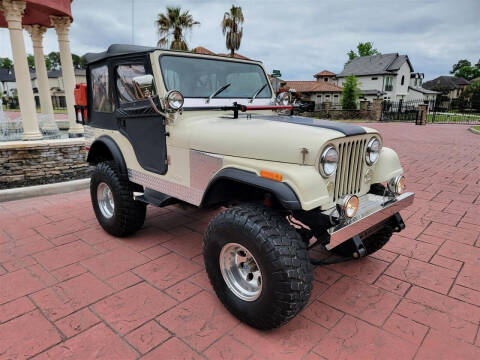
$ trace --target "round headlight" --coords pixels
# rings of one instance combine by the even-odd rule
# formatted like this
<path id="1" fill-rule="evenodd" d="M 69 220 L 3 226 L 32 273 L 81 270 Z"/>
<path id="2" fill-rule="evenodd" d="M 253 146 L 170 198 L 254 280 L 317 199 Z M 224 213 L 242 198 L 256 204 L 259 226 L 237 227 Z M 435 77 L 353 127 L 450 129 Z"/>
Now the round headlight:
<path id="1" fill-rule="evenodd" d="M 334 174 L 337 168 L 338 158 L 338 153 L 336 149 L 332 145 L 328 145 L 324 150 L 321 155 L 319 167 L 320 173 L 325 177 L 329 177 Z"/>
<path id="2" fill-rule="evenodd" d="M 290 96 L 288 92 L 283 92 L 277 95 L 277 104 L 283 106 L 288 106 L 290 102 Z"/>
<path id="3" fill-rule="evenodd" d="M 387 183 L 387 185 L 388 189 L 393 193 L 396 195 L 401 195 L 399 194 L 405 193 L 404 192 L 406 188 L 405 177 L 403 176 L 398 176 L 393 178 Z"/>
<path id="4" fill-rule="evenodd" d="M 178 91 L 174 90 L 172 90 L 167 93 L 166 97 L 166 101 L 168 105 L 169 108 L 174 110 L 178 110 L 182 108 L 184 103 L 184 98 L 182 94 Z"/>
<path id="5" fill-rule="evenodd" d="M 381 148 L 381 144 L 378 138 L 374 137 L 368 142 L 366 152 L 366 161 L 368 165 L 372 165 L 378 160 L 380 153 Z"/>
<path id="6" fill-rule="evenodd" d="M 355 216 L 357 212 L 359 205 L 359 200 L 357 196 L 355 195 L 348 195 L 338 201 L 336 205 L 337 209 L 338 212 L 340 217 L 346 217 L 351 218 Z"/>

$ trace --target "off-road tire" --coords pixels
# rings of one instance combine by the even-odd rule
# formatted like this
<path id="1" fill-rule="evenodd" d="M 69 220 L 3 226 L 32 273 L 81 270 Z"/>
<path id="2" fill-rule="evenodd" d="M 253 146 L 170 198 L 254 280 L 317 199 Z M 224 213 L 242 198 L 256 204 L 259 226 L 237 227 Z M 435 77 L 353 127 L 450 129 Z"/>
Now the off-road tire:
<path id="1" fill-rule="evenodd" d="M 394 231 L 392 226 L 388 220 L 385 224 L 385 226 L 375 233 L 365 239 L 362 240 L 366 250 L 366 255 L 372 254 L 381 249 L 390 239 Z M 332 252 L 338 255 L 346 257 L 353 257 L 353 255 L 356 250 L 352 239 L 347 241 L 332 249 Z"/>
<path id="2" fill-rule="evenodd" d="M 242 321 L 253 327 L 264 330 L 278 327 L 286 323 L 301 311 L 307 303 L 312 291 L 312 268 L 305 243 L 297 232 L 287 221 L 283 213 L 255 204 L 244 204 L 226 210 L 218 215 L 211 221 L 206 229 L 203 246 L 203 253 L 206 270 L 211 283 L 218 297 L 229 311 Z M 237 243 L 243 246 L 254 256 L 262 274 L 262 290 L 258 298 L 253 301 L 246 301 L 239 298 L 229 289 L 222 275 L 220 267 L 220 254 L 224 245 L 230 243 Z"/>
<path id="3" fill-rule="evenodd" d="M 110 234 L 119 237 L 129 236 L 139 230 L 144 224 L 146 213 L 146 204 L 133 199 L 133 193 L 136 189 L 136 185 L 130 182 L 126 174 L 122 174 L 115 162 L 110 161 L 98 163 L 91 177 L 90 189 L 91 199 L 96 217 L 103 229 Z M 102 182 L 107 184 L 112 192 L 115 206 L 112 218 L 106 218 L 102 213 L 99 207 L 97 196 L 97 187 Z"/>

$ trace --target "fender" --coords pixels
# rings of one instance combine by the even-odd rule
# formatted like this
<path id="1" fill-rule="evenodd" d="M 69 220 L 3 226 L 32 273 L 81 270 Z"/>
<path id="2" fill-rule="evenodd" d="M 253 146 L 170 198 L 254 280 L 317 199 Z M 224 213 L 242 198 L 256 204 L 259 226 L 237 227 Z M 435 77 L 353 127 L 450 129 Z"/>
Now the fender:
<path id="1" fill-rule="evenodd" d="M 302 208 L 299 200 L 293 189 L 288 184 L 283 182 L 279 182 L 258 176 L 256 173 L 234 168 L 226 168 L 221 170 L 210 180 L 202 199 L 201 206 L 205 206 L 208 201 L 210 190 L 221 180 L 229 180 L 252 186 L 269 192 L 275 195 L 277 199 L 284 208 L 291 210 L 299 210 Z"/>
<path id="2" fill-rule="evenodd" d="M 395 151 L 387 147 L 383 147 L 381 151 L 380 156 L 375 166 L 372 178 L 371 183 L 381 183 L 387 181 L 396 176 L 403 174 L 403 170 L 400 163 L 399 157 Z"/>
<path id="3" fill-rule="evenodd" d="M 93 142 L 88 153 L 87 162 L 93 164 L 99 163 L 96 160 L 97 153 L 102 150 L 102 147 L 106 147 L 109 151 L 112 156 L 113 160 L 117 163 L 122 173 L 127 173 L 127 167 L 123 156 L 119 147 L 115 141 L 109 136 L 103 135 Z"/>

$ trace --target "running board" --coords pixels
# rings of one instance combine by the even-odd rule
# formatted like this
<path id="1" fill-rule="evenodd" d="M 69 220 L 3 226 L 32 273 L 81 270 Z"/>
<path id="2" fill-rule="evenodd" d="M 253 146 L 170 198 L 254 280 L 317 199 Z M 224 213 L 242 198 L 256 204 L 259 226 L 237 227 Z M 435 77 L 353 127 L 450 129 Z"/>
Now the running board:
<path id="1" fill-rule="evenodd" d="M 134 199 L 157 207 L 163 207 L 177 203 L 178 199 L 172 197 L 162 193 L 149 188 L 145 188 L 144 194 L 134 195 Z"/>

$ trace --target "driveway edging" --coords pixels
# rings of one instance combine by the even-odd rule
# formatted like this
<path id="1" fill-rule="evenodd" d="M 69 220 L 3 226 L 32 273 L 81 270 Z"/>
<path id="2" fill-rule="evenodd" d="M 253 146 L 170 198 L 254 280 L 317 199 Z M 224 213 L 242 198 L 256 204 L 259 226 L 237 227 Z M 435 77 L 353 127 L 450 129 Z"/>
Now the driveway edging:
<path id="1" fill-rule="evenodd" d="M 69 181 L 50 184 L 39 185 L 24 187 L 0 190 L 0 202 L 9 201 L 41 196 L 65 193 L 81 190 L 88 188 L 90 183 L 90 177 L 85 179 L 73 180 Z"/>

